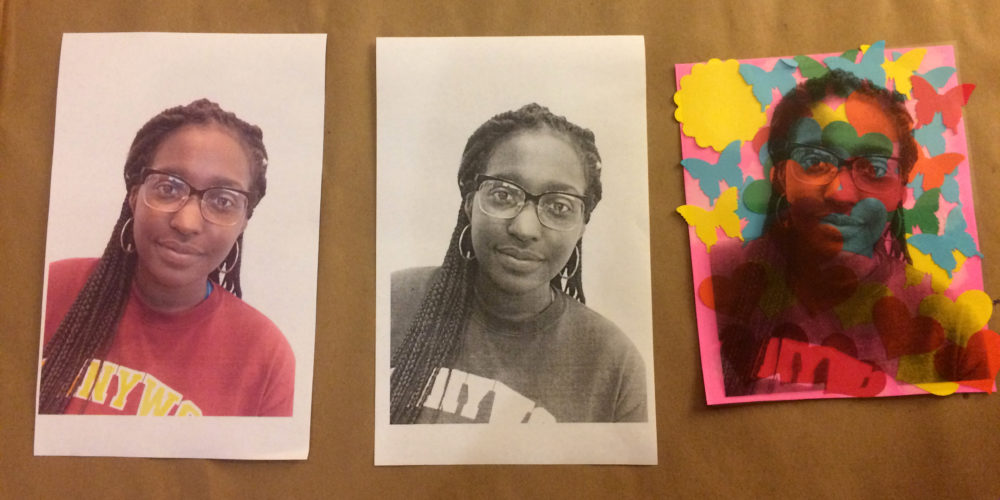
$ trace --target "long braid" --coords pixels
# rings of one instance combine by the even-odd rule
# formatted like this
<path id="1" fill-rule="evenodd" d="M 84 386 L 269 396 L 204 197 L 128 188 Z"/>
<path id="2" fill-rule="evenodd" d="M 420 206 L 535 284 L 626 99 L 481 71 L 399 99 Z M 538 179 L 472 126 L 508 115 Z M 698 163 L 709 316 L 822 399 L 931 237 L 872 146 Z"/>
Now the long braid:
<path id="1" fill-rule="evenodd" d="M 390 380 L 390 422 L 396 425 L 415 422 L 431 389 L 431 384 L 440 368 L 449 364 L 458 353 L 472 309 L 477 262 L 464 259 L 460 247 L 461 235 L 470 222 L 461 204 L 456 224 L 440 270 L 436 273 L 402 342 L 392 356 L 393 371 Z M 537 104 L 529 104 L 517 110 L 499 114 L 480 126 L 470 137 L 464 150 L 458 175 L 458 184 L 463 202 L 476 191 L 475 176 L 484 172 L 495 146 L 515 132 L 523 130 L 548 129 L 561 133 L 575 146 L 583 164 L 587 184 L 585 194 L 585 223 L 601 198 L 600 159 L 592 132 L 569 122 L 563 117 L 552 114 L 548 109 Z M 578 246 L 576 272 L 563 284 L 559 274 L 552 278 L 552 286 L 583 302 L 582 271 L 582 240 Z"/>
<path id="2" fill-rule="evenodd" d="M 262 140 L 262 132 L 258 127 L 245 122 L 207 99 L 199 99 L 187 105 L 170 108 L 153 117 L 136 134 L 126 160 L 123 174 L 126 186 L 126 197 L 111 236 L 99 261 L 50 340 L 43 348 L 43 364 L 39 393 L 39 412 L 43 414 L 62 413 L 71 399 L 73 393 L 82 382 L 80 376 L 88 364 L 111 345 L 129 297 L 138 257 L 128 243 L 122 244 L 131 240 L 132 212 L 127 196 L 142 183 L 144 170 L 152 163 L 159 145 L 172 133 L 184 125 L 217 123 L 236 133 L 248 154 L 253 179 L 248 217 L 266 192 L 267 153 Z M 240 297 L 239 262 L 225 274 L 221 285 Z M 218 272 L 213 272 L 210 278 L 219 282 Z M 242 242 L 242 234 L 233 249 Z"/>

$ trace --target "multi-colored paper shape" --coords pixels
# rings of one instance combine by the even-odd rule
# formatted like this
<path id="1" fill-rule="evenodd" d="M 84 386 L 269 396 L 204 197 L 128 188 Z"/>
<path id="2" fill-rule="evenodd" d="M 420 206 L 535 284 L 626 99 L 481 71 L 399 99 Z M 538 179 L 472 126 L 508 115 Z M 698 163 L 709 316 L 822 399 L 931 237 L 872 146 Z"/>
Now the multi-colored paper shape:
<path id="1" fill-rule="evenodd" d="M 1000 336 L 987 327 L 994 303 L 984 292 L 963 115 L 975 86 L 959 82 L 952 46 L 887 49 L 883 40 L 845 52 L 677 65 L 676 119 L 680 122 L 686 204 L 677 209 L 689 225 L 696 308 L 706 395 L 709 404 L 795 399 L 993 392 L 1000 363 Z"/>

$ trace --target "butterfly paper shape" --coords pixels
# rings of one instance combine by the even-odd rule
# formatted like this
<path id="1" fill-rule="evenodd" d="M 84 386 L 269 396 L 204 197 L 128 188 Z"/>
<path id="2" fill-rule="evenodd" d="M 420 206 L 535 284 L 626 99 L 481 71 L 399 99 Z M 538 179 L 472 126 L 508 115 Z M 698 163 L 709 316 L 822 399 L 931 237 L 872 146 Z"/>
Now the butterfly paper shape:
<path id="1" fill-rule="evenodd" d="M 913 234 L 913 227 L 919 227 L 922 234 L 931 234 L 936 235 L 939 230 L 939 221 L 936 214 L 939 208 L 940 188 L 933 188 L 921 193 L 915 202 L 913 207 L 908 209 L 904 208 L 904 232 L 908 234 Z"/>
<path id="2" fill-rule="evenodd" d="M 972 84 L 964 84 L 953 87 L 942 94 L 938 94 L 935 88 L 922 77 L 914 75 L 910 77 L 913 87 L 913 96 L 916 100 L 915 111 L 917 124 L 928 124 L 933 120 L 936 113 L 940 113 L 944 126 L 954 131 L 962 115 L 962 108 L 967 102 L 976 85 Z"/>
<path id="3" fill-rule="evenodd" d="M 967 224 L 962 213 L 962 206 L 953 207 L 947 216 L 943 234 L 913 234 L 906 241 L 922 252 L 930 255 L 933 262 L 948 274 L 950 278 L 957 265 L 953 252 L 957 250 L 963 255 L 970 258 L 974 256 L 983 256 L 977 249 L 975 241 L 967 231 Z"/>
<path id="4" fill-rule="evenodd" d="M 883 40 L 873 44 L 863 53 L 861 61 L 857 63 L 853 62 L 853 58 L 849 59 L 839 56 L 833 56 L 825 58 L 824 61 L 830 69 L 838 69 L 849 72 L 860 78 L 869 80 L 876 85 L 884 86 L 886 81 L 886 73 L 882 66 L 885 60 L 884 47 L 885 49 L 885 41 Z"/>
<path id="5" fill-rule="evenodd" d="M 941 194 L 945 200 L 951 203 L 960 203 L 960 192 L 956 177 L 957 173 L 952 173 L 944 176 L 944 179 L 941 185 Z"/>
<path id="6" fill-rule="evenodd" d="M 808 56 L 803 55 L 794 56 L 794 59 L 798 65 L 800 72 L 804 78 L 810 79 L 825 76 L 829 71 L 829 69 L 821 63 Z"/>
<path id="7" fill-rule="evenodd" d="M 696 179 L 702 192 L 708 197 L 710 206 L 720 194 L 720 182 L 725 181 L 728 186 L 741 186 L 743 182 L 742 172 L 739 167 L 740 157 L 740 140 L 735 140 L 725 147 L 716 163 L 712 164 L 698 158 L 686 158 L 681 160 L 681 165 Z"/>
<path id="8" fill-rule="evenodd" d="M 927 51 L 927 48 L 917 48 L 909 51 L 904 54 L 895 53 L 893 60 L 884 62 L 881 67 L 886 71 L 887 80 L 894 80 L 895 90 L 909 97 L 911 92 L 911 85 L 910 78 L 920 66 Z"/>
<path id="9" fill-rule="evenodd" d="M 714 207 L 709 210 L 693 205 L 682 205 L 676 209 L 689 225 L 695 227 L 696 236 L 706 245 L 706 250 L 708 253 L 718 240 L 716 228 L 722 228 L 726 235 L 732 238 L 739 238 L 742 242 L 740 219 L 736 212 L 738 205 L 738 188 L 734 186 L 722 193 Z"/>
<path id="10" fill-rule="evenodd" d="M 936 113 L 933 119 L 928 124 L 913 130 L 913 135 L 916 141 L 921 145 L 925 147 L 932 156 L 936 156 L 945 153 L 946 142 L 943 136 L 946 129 L 942 121 L 940 113 Z"/>
<path id="11" fill-rule="evenodd" d="M 765 111 L 766 107 L 772 102 L 772 89 L 777 88 L 782 96 L 797 85 L 793 74 L 799 64 L 793 59 L 783 58 L 777 61 L 771 71 L 767 71 L 753 64 L 740 64 L 739 72 L 745 81 L 753 87 L 753 93 L 761 105 L 761 111 Z"/>
<path id="12" fill-rule="evenodd" d="M 939 155 L 928 157 L 923 153 L 921 148 L 917 148 L 918 153 L 918 157 L 913 167 L 910 172 L 909 182 L 913 182 L 918 174 L 922 174 L 922 189 L 925 190 L 941 187 L 944 181 L 944 177 L 948 174 L 952 173 L 955 169 L 965 158 L 963 154 L 946 152 Z"/>
<path id="13" fill-rule="evenodd" d="M 954 67 L 945 66 L 941 66 L 927 71 L 926 73 L 915 72 L 913 74 L 922 78 L 932 85 L 935 89 L 939 89 L 946 85 L 951 76 L 957 71 Z"/>

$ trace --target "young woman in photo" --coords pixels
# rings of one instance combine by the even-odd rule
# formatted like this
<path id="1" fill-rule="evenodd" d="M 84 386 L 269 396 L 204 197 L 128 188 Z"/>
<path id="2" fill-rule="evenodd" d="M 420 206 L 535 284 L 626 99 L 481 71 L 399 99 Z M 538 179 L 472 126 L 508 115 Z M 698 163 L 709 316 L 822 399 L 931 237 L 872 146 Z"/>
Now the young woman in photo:
<path id="1" fill-rule="evenodd" d="M 534 103 L 500 114 L 480 126 L 467 141 L 458 174 L 460 197 L 458 220 L 441 267 L 406 269 L 392 275 L 391 316 L 391 423 L 489 423 L 601 422 L 647 421 L 644 362 L 633 344 L 615 325 L 584 305 L 582 244 L 587 222 L 601 198 L 601 165 L 593 134 Z"/>
<path id="2" fill-rule="evenodd" d="M 266 189 L 267 154 L 260 129 L 204 98 L 157 114 L 137 132 L 125 162 L 124 176 L 126 191 L 120 215 L 101 258 L 70 259 L 52 263 L 49 270 L 39 412 L 138 415 L 289 416 L 293 413 L 294 357 L 286 338 L 270 320 L 240 299 L 240 256 L 243 232 Z"/>

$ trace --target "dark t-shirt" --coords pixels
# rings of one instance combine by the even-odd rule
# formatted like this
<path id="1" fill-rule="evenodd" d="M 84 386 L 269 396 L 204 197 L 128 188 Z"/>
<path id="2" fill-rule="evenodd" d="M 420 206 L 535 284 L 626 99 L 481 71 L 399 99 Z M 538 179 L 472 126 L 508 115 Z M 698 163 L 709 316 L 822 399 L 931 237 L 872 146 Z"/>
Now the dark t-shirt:
<path id="1" fill-rule="evenodd" d="M 635 346 L 614 324 L 565 294 L 556 292 L 554 302 L 540 314 L 526 321 L 514 322 L 491 315 L 478 300 L 474 305 L 454 366 L 440 367 L 417 423 L 495 422 L 641 422 L 647 419 L 644 363 Z M 428 267 L 403 270 L 392 274 L 391 319 L 391 346 L 393 353 L 399 347 L 437 269 Z"/>

